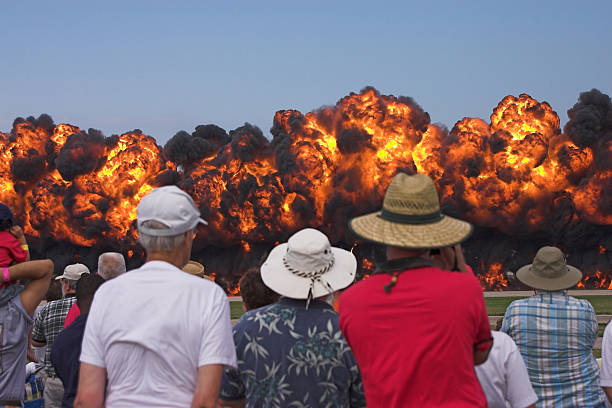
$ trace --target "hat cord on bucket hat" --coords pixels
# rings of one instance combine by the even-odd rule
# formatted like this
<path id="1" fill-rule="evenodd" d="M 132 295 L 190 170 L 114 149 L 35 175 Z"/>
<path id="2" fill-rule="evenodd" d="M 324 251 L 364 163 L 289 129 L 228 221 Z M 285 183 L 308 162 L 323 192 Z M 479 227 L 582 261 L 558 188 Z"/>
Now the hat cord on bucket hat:
<path id="1" fill-rule="evenodd" d="M 287 253 L 283 258 L 283 265 L 288 271 L 297 276 L 303 278 L 310 279 L 309 291 L 306 302 L 306 309 L 308 309 L 310 303 L 313 298 L 314 285 L 317 281 L 328 290 L 331 295 L 334 291 L 330 284 L 321 277 L 332 268 L 334 264 L 334 260 L 333 253 L 329 252 L 330 257 L 326 266 L 313 271 L 303 272 L 291 266 L 287 258 L 289 251 L 289 247 Z"/>

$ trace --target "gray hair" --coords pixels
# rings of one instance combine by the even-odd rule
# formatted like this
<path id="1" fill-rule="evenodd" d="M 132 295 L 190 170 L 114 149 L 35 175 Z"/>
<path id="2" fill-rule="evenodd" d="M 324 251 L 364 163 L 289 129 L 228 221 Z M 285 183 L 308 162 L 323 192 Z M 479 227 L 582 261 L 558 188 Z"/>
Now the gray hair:
<path id="1" fill-rule="evenodd" d="M 172 236 L 153 236 L 145 234 L 139 231 L 139 242 L 147 252 L 171 252 L 177 249 L 184 241 L 184 233 Z M 142 221 L 142 226 L 151 229 L 168 229 L 170 228 L 163 223 L 153 220 Z"/>
<path id="2" fill-rule="evenodd" d="M 98 259 L 98 274 L 105 280 L 109 280 L 115 278 L 120 275 L 126 272 L 126 267 L 124 258 L 122 254 L 117 252 L 107 252 L 100 255 Z"/>
<path id="3" fill-rule="evenodd" d="M 65 282 L 68 282 L 70 290 L 76 290 L 77 285 L 78 281 L 79 280 L 76 280 L 64 279 Z"/>

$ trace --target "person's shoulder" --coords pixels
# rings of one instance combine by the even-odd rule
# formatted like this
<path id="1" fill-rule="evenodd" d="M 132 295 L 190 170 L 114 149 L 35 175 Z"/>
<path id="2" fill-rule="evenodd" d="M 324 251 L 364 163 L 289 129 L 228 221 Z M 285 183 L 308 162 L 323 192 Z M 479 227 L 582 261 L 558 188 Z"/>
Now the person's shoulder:
<path id="1" fill-rule="evenodd" d="M 347 300 L 358 299 L 363 296 L 363 292 L 369 292 L 373 286 L 377 285 L 380 278 L 383 274 L 377 274 L 364 279 L 363 279 L 354 283 L 342 292 L 341 299 L 345 301 Z M 381 289 L 386 282 L 384 284 L 380 284 Z"/>
<path id="2" fill-rule="evenodd" d="M 63 305 L 68 298 L 64 298 L 52 301 L 51 301 L 45 304 L 41 312 L 47 314 L 54 311 Z"/>
<path id="3" fill-rule="evenodd" d="M 568 299 L 569 299 L 571 303 L 578 305 L 585 309 L 594 311 L 594 309 L 591 303 L 586 299 L 579 299 L 568 295 Z"/>
<path id="4" fill-rule="evenodd" d="M 498 345 L 500 349 L 501 348 L 508 349 L 510 350 L 517 347 L 514 341 L 507 333 L 501 331 L 493 330 L 491 332 L 493 337 L 494 345 Z"/>
<path id="5" fill-rule="evenodd" d="M 274 314 L 279 307 L 279 303 L 273 303 L 258 308 L 249 310 L 242 314 L 242 315 L 238 321 L 234 326 L 234 332 L 243 331 L 253 326 L 258 325 L 260 321 L 264 321 L 266 316 L 270 314 Z"/>
<path id="6" fill-rule="evenodd" d="M 12 234 L 8 231 L 0 231 L 0 244 L 12 243 L 16 241 L 19 242 L 17 238 Z"/>
<path id="7" fill-rule="evenodd" d="M 513 300 L 509 305 L 507 309 L 513 309 L 522 307 L 533 302 L 533 297 L 525 297 L 527 298 Z"/>

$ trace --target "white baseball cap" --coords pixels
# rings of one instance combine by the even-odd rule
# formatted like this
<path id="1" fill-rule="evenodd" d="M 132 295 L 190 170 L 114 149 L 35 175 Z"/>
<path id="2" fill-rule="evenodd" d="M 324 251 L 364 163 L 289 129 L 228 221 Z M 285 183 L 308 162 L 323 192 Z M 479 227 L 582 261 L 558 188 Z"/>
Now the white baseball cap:
<path id="1" fill-rule="evenodd" d="M 72 264 L 65 267 L 63 274 L 55 278 L 55 280 L 63 279 L 72 280 L 79 280 L 82 274 L 91 273 L 86 265 L 79 263 L 75 263 L 77 264 Z"/>
<path id="2" fill-rule="evenodd" d="M 137 227 L 139 232 L 151 236 L 172 236 L 179 235 L 194 228 L 199 223 L 207 225 L 207 222 L 201 218 L 200 212 L 190 195 L 176 186 L 164 186 L 153 190 L 152 192 L 142 198 L 137 208 Z M 155 229 L 143 227 L 142 222 L 151 220 L 156 221 L 168 226 L 168 229 Z"/>

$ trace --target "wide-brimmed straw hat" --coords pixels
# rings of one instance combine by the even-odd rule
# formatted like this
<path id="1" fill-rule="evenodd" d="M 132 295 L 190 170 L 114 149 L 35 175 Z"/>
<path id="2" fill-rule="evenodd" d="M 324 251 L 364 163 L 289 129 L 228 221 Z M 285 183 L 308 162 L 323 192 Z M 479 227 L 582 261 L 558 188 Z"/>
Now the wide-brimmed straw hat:
<path id="1" fill-rule="evenodd" d="M 315 229 L 308 228 L 299 231 L 289 238 L 288 242 L 276 246 L 270 253 L 265 262 L 261 267 L 261 276 L 264 283 L 275 292 L 283 296 L 295 299 L 306 299 L 308 304 L 312 299 L 323 296 L 345 288 L 354 281 L 357 264 L 355 256 L 350 252 L 340 248 L 332 247 L 326 235 Z"/>
<path id="2" fill-rule="evenodd" d="M 352 219 L 349 223 L 351 230 L 360 237 L 366 240 L 390 246 L 413 249 L 427 249 L 448 247 L 466 240 L 471 235 L 472 225 L 467 222 L 445 215 L 440 212 L 439 198 L 434 183 L 427 175 L 421 174 L 410 175 L 403 173 L 398 173 L 393 179 L 388 187 L 384 198 L 382 210 Z"/>
<path id="3" fill-rule="evenodd" d="M 516 273 L 516 277 L 523 283 L 533 288 L 553 291 L 567 289 L 577 284 L 583 277 L 582 272 L 578 269 L 572 266 L 566 264 L 565 258 L 561 250 L 555 247 L 546 246 L 539 249 L 532 264 L 526 265 L 520 268 Z"/>

